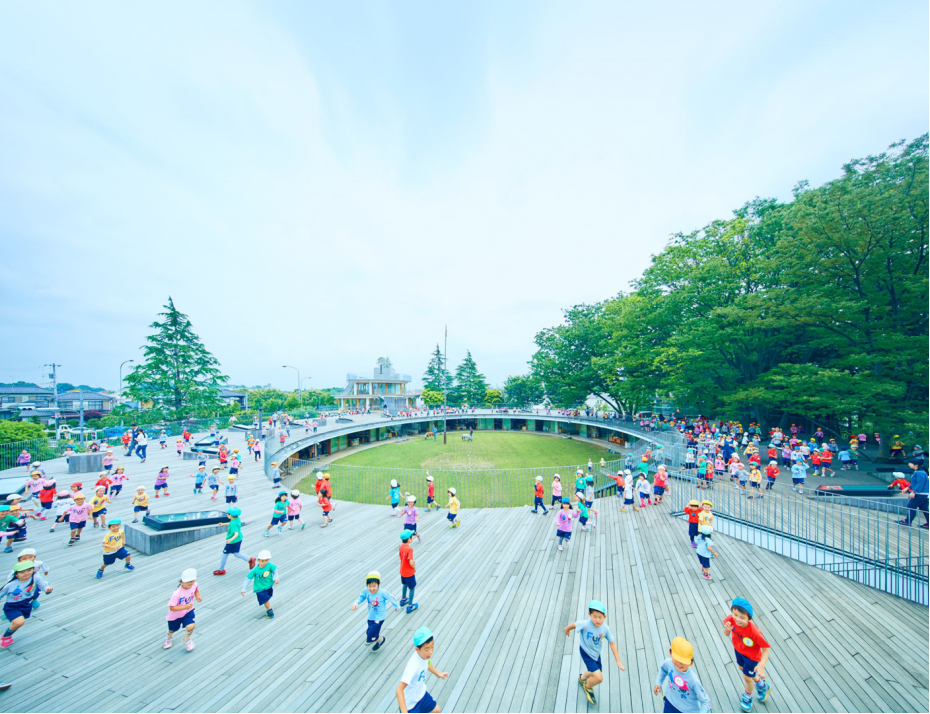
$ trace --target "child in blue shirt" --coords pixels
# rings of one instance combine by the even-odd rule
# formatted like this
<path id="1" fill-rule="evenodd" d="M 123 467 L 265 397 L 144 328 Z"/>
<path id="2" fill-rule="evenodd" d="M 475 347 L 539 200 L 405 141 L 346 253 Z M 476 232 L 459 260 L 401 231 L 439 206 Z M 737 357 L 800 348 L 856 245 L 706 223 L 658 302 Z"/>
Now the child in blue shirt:
<path id="1" fill-rule="evenodd" d="M 572 630 L 577 630 L 581 638 L 580 643 L 580 653 L 585 669 L 580 675 L 578 681 L 583 690 L 588 701 L 592 706 L 596 704 L 593 688 L 603 681 L 601 655 L 603 639 L 608 642 L 612 653 L 620 670 L 625 672 L 625 667 L 621 662 L 614 636 L 606 625 L 606 608 L 602 602 L 593 599 L 588 605 L 589 619 L 568 624 L 564 630 L 566 637 L 570 636 Z"/>
<path id="2" fill-rule="evenodd" d="M 711 536 L 713 529 L 711 525 L 702 525 L 699 530 L 701 535 L 698 539 L 696 553 L 702 567 L 702 577 L 706 580 L 710 581 L 712 579 L 709 571 L 710 563 L 710 558 L 719 556 L 713 548 L 713 543 Z"/>
<path id="3" fill-rule="evenodd" d="M 390 482 L 390 489 L 388 499 L 391 503 L 392 509 L 392 516 L 397 516 L 399 512 L 398 508 L 401 498 L 401 493 L 399 485 L 396 480 L 392 479 Z"/>
<path id="4" fill-rule="evenodd" d="M 366 578 L 366 589 L 362 591 L 356 603 L 352 605 L 351 610 L 356 610 L 361 603 L 367 602 L 368 610 L 368 620 L 365 646 L 373 644 L 372 651 L 378 651 L 387 639 L 379 634 L 385 618 L 386 611 L 385 602 L 391 603 L 397 613 L 401 610 L 397 600 L 385 590 L 380 589 L 381 576 L 379 571 L 371 571 Z"/>

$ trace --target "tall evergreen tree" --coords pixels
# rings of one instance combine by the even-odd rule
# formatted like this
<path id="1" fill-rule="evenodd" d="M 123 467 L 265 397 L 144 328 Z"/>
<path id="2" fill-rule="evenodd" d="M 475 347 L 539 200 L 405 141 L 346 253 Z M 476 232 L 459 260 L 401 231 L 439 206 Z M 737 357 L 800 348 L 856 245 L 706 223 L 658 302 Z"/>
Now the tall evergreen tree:
<path id="1" fill-rule="evenodd" d="M 437 342 L 436 347 L 432 355 L 423 378 L 424 380 L 424 390 L 428 389 L 442 392 L 444 387 L 451 390 L 452 384 L 452 377 L 444 365 L 443 355 Z"/>
<path id="2" fill-rule="evenodd" d="M 489 386 L 483 374 L 477 371 L 477 367 L 469 351 L 467 351 L 466 356 L 460 365 L 456 368 L 454 394 L 456 403 L 479 405 L 483 403 Z"/>
<path id="3" fill-rule="evenodd" d="M 184 409 L 212 409 L 220 407 L 218 387 L 228 381 L 228 377 L 221 373 L 217 359 L 202 345 L 199 337 L 193 332 L 189 317 L 178 311 L 170 297 L 164 312 L 158 314 L 163 320 L 153 322 L 150 326 L 154 331 L 146 340 L 148 344 L 143 347 L 145 362 L 135 367 L 126 378 L 127 392 L 134 398 L 144 402 L 151 401 L 156 407 L 167 409 L 180 416 Z"/>

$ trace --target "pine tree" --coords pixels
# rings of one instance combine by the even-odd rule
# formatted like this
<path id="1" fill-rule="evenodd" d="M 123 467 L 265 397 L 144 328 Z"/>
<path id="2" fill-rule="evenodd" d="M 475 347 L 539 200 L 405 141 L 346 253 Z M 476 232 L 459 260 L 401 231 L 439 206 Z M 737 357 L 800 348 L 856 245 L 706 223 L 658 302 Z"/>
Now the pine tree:
<path id="1" fill-rule="evenodd" d="M 489 386 L 484 376 L 478 372 L 477 367 L 469 351 L 467 351 L 466 356 L 456 369 L 454 393 L 456 402 L 473 406 L 482 404 Z"/>
<path id="2" fill-rule="evenodd" d="M 144 346 L 145 363 L 137 366 L 126 378 L 127 391 L 132 397 L 143 402 L 151 401 L 155 407 L 168 410 L 181 417 L 183 409 L 202 410 L 216 409 L 221 406 L 218 389 L 220 385 L 228 382 L 228 377 L 221 373 L 217 359 L 202 345 L 199 337 L 193 332 L 189 318 L 178 311 L 170 296 L 164 312 L 158 314 L 164 321 L 155 321 L 150 326 L 155 332 L 146 338 L 148 344 Z"/>
<path id="3" fill-rule="evenodd" d="M 436 348 L 432 355 L 424 376 L 424 390 L 428 389 L 442 392 L 445 384 L 446 389 L 451 389 L 452 383 L 452 378 L 448 371 L 444 367 L 443 355 L 437 343 Z"/>

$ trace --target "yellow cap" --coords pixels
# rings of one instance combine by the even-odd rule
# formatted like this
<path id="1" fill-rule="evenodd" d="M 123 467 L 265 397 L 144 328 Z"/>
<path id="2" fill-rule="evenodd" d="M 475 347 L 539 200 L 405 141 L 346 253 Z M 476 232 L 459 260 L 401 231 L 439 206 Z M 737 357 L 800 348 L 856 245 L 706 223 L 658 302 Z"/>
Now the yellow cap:
<path id="1" fill-rule="evenodd" d="M 690 642 L 682 637 L 675 637 L 671 643 L 671 655 L 673 659 L 683 664 L 689 665 L 693 663 L 693 648 Z"/>
<path id="2" fill-rule="evenodd" d="M 707 500 L 703 500 L 701 503 L 702 507 L 703 505 L 707 505 L 713 507 L 713 503 L 711 501 Z"/>

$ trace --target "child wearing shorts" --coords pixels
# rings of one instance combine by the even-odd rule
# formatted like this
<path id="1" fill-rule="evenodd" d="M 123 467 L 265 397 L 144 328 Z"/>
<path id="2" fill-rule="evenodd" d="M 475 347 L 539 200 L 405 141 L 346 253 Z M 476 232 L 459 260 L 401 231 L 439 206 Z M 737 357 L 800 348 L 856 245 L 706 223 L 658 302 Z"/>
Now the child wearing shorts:
<path id="1" fill-rule="evenodd" d="M 711 700 L 703 687 L 693 666 L 693 648 L 690 642 L 681 637 L 676 637 L 672 640 L 669 652 L 671 656 L 660 665 L 653 689 L 654 696 L 661 694 L 664 681 L 668 682 L 664 696 L 664 712 L 698 712 L 705 714 L 711 713 Z"/>
<path id="2" fill-rule="evenodd" d="M 268 550 L 263 550 L 258 553 L 256 565 L 247 574 L 240 593 L 244 597 L 248 588 L 249 579 L 253 580 L 253 591 L 256 596 L 259 605 L 264 607 L 268 618 L 273 620 L 274 614 L 270 602 L 273 595 L 273 586 L 279 584 L 279 575 L 277 571 L 277 566 L 270 561 L 271 555 Z"/>
<path id="3" fill-rule="evenodd" d="M 585 670 L 579 675 L 578 681 L 590 705 L 596 705 L 596 700 L 593 688 L 603 681 L 602 663 L 601 659 L 602 641 L 606 640 L 610 645 L 611 651 L 620 670 L 625 672 L 625 667 L 621 662 L 615 639 L 610 630 L 605 623 L 606 619 L 606 608 L 603 603 L 597 600 L 591 600 L 588 605 L 589 619 L 575 622 L 566 626 L 564 630 L 566 637 L 570 637 L 572 630 L 577 630 L 581 638 L 579 650 Z"/>
<path id="4" fill-rule="evenodd" d="M 169 493 L 167 490 L 167 481 L 169 477 L 168 468 L 167 466 L 162 468 L 156 476 L 154 488 L 155 488 L 155 499 L 159 498 L 159 491 L 164 489 L 164 495 L 169 497 Z"/>
<path id="5" fill-rule="evenodd" d="M 0 648 L 6 648 L 14 644 L 13 633 L 19 629 L 31 615 L 35 598 L 40 592 L 51 593 L 53 589 L 35 569 L 34 563 L 26 559 L 16 563 L 13 568 L 14 576 L 0 590 L 0 598 L 3 602 L 3 610 L 4 616 L 10 624 L 0 639 Z"/>
<path id="6" fill-rule="evenodd" d="M 754 612 L 752 606 L 745 598 L 737 597 L 731 602 L 731 613 L 723 620 L 725 636 L 732 638 L 737 666 L 745 682 L 740 704 L 742 710 L 746 712 L 751 711 L 753 701 L 752 697 L 754 688 L 760 704 L 766 700 L 771 689 L 771 685 L 765 681 L 765 668 L 770 655 L 771 646 L 765 639 L 761 631 L 752 621 Z"/>
<path id="7" fill-rule="evenodd" d="M 712 578 L 710 574 L 710 559 L 719 555 L 713 548 L 713 543 L 711 536 L 713 529 L 710 525 L 703 525 L 699 527 L 700 532 L 700 536 L 697 543 L 697 549 L 696 553 L 702 568 L 702 578 L 710 582 Z"/>
<path id="8" fill-rule="evenodd" d="M 192 634 L 195 628 L 195 620 L 194 601 L 202 603 L 202 598 L 199 592 L 199 586 L 196 581 L 197 571 L 192 568 L 187 568 L 182 572 L 178 587 L 169 600 L 168 606 L 169 612 L 166 618 L 168 631 L 164 641 L 163 649 L 168 649 L 173 645 L 173 635 L 183 627 L 185 629 L 184 640 L 185 649 L 189 652 L 193 650 L 195 645 L 192 639 Z"/>
<path id="9" fill-rule="evenodd" d="M 556 520 L 558 543 L 558 551 L 564 550 L 563 543 L 571 538 L 573 523 L 574 520 L 580 518 L 580 512 L 572 510 L 571 499 L 566 496 L 562 498 L 561 508 L 556 515 Z"/>
<path id="10" fill-rule="evenodd" d="M 387 639 L 381 635 L 381 628 L 385 619 L 386 611 L 385 602 L 390 603 L 394 608 L 396 613 L 400 611 L 400 605 L 392 595 L 380 587 L 381 576 L 379 571 L 371 571 L 366 578 L 366 589 L 362 591 L 356 603 L 351 606 L 351 610 L 355 611 L 362 602 L 367 602 L 368 615 L 365 646 L 372 645 L 372 651 L 378 651 Z"/>
<path id="11" fill-rule="evenodd" d="M 219 484 L 219 473 L 221 469 L 218 467 L 214 467 L 211 474 L 208 475 L 207 480 L 207 484 L 213 493 L 210 500 L 215 500 L 218 498 Z"/>
<path id="12" fill-rule="evenodd" d="M 149 498 L 145 491 L 144 486 L 139 486 L 132 502 L 133 506 L 134 517 L 132 522 L 135 523 L 139 521 L 138 513 L 143 512 L 148 516 L 150 512 L 149 507 Z"/>
<path id="13" fill-rule="evenodd" d="M 392 479 L 390 482 L 390 489 L 388 499 L 391 503 L 392 509 L 392 516 L 396 516 L 399 514 L 398 507 L 401 495 L 399 484 L 396 480 Z M 318 482 L 322 480 L 322 474 L 318 474 Z"/>
<path id="14" fill-rule="evenodd" d="M 300 516 L 302 508 L 302 503 L 300 499 L 301 492 L 295 488 L 291 492 L 291 498 L 288 503 L 287 510 L 287 514 L 288 528 L 293 530 L 295 521 L 301 525 L 301 530 L 305 529 L 305 525 Z"/>
<path id="15" fill-rule="evenodd" d="M 421 537 L 417 532 L 418 512 L 415 506 L 416 500 L 416 495 L 408 494 L 406 498 L 406 505 L 402 511 L 404 518 L 403 530 L 413 532 L 416 536 L 419 542 L 421 542 Z"/>
<path id="16" fill-rule="evenodd" d="M 435 644 L 433 634 L 427 627 L 421 627 L 414 632 L 413 641 L 416 650 L 406 665 L 395 693 L 401 712 L 439 712 L 440 708 L 427 690 L 426 681 L 426 673 L 428 672 L 441 679 L 448 678 L 448 672 L 438 671 L 432 664 L 431 659 L 434 653 Z"/>
<path id="17" fill-rule="evenodd" d="M 121 526 L 121 519 L 113 518 L 106 525 L 106 531 L 103 540 L 103 562 L 96 574 L 97 579 L 102 578 L 106 567 L 115 563 L 117 559 L 125 560 L 124 568 L 131 571 L 135 569 L 131 562 L 131 555 L 125 547 L 125 533 Z"/>
<path id="18" fill-rule="evenodd" d="M 112 477 L 112 484 L 110 487 L 110 497 L 115 498 L 121 493 L 124 481 L 129 480 L 125 473 L 124 467 L 118 467 Z"/>
<path id="19" fill-rule="evenodd" d="M 225 488 L 225 496 L 226 504 L 233 504 L 237 502 L 238 487 L 236 483 L 236 476 L 231 473 L 228 477 L 228 482 Z"/>
<path id="20" fill-rule="evenodd" d="M 447 492 L 449 496 L 449 499 L 446 507 L 448 511 L 447 518 L 449 522 L 449 528 L 456 528 L 460 526 L 460 521 L 457 520 L 457 516 L 460 508 L 460 503 L 456 496 L 456 490 L 454 487 L 450 487 Z"/>
<path id="21" fill-rule="evenodd" d="M 263 534 L 266 537 L 270 537 L 270 532 L 271 528 L 277 526 L 277 530 L 280 535 L 283 531 L 283 525 L 287 520 L 288 492 L 281 490 L 277 496 L 273 508 L 273 512 L 271 522 L 266 528 Z"/>
<path id="22" fill-rule="evenodd" d="M 406 605 L 406 612 L 410 614 L 419 608 L 414 599 L 416 585 L 416 571 L 412 548 L 410 542 L 415 533 L 406 529 L 400 535 L 402 544 L 399 548 L 400 570 L 402 585 L 402 597 L 400 601 L 400 606 Z"/>
<path id="23" fill-rule="evenodd" d="M 697 546 L 695 539 L 699 533 L 698 529 L 699 515 L 701 511 L 701 504 L 695 499 L 691 499 L 683 511 L 688 516 L 688 531 L 691 547 L 696 548 Z"/>

